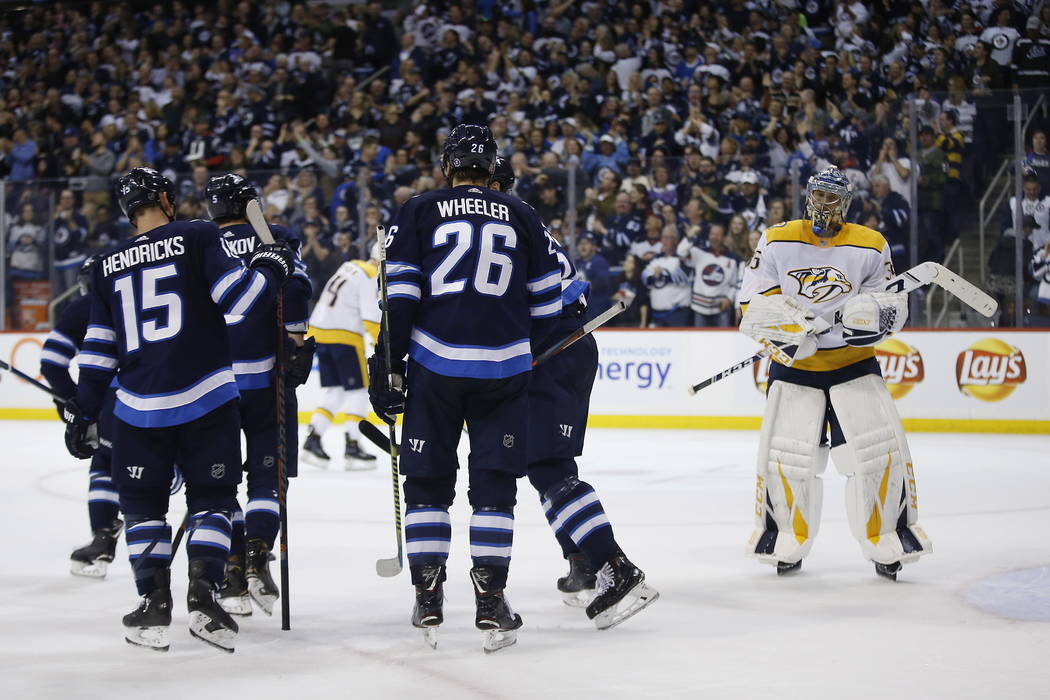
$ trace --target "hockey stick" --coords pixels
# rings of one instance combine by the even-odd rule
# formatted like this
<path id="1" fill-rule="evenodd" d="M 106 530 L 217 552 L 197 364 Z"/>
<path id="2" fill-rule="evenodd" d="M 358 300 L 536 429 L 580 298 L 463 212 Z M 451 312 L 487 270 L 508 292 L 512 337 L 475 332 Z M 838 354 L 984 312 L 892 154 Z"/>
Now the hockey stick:
<path id="1" fill-rule="evenodd" d="M 591 333 L 624 311 L 627 307 L 626 303 L 620 300 L 604 312 L 582 326 L 571 334 L 549 348 L 531 362 L 533 368 L 561 352 L 585 336 Z"/>
<path id="2" fill-rule="evenodd" d="M 363 437 L 367 439 L 375 446 L 389 455 L 391 451 L 391 442 L 389 437 L 383 434 L 381 430 L 375 425 L 369 421 L 363 419 L 358 422 L 358 426 Z"/>
<path id="3" fill-rule="evenodd" d="M 278 496 L 280 527 L 280 551 L 281 605 L 281 628 L 285 631 L 290 630 L 290 606 L 289 583 L 287 491 L 288 486 L 286 458 L 287 453 L 285 423 L 284 347 L 285 342 L 283 288 L 278 288 L 276 292 L 277 334 L 275 372 L 275 391 L 277 442 L 276 456 L 278 484 Z M 253 199 L 247 203 L 245 211 L 246 217 L 258 237 L 264 244 L 272 245 L 275 241 L 263 214 L 259 201 Z"/>
<path id="4" fill-rule="evenodd" d="M 54 392 L 50 387 L 10 365 L 4 361 L 0 359 L 0 369 L 6 370 L 28 383 L 41 390 L 47 393 L 55 400 L 65 405 L 67 400 Z"/>
<path id="5" fill-rule="evenodd" d="M 996 313 L 998 306 L 994 299 L 963 278 L 957 275 L 941 265 L 931 261 L 927 261 L 896 276 L 884 285 L 884 290 L 888 292 L 902 292 L 909 293 L 929 284 L 935 284 L 941 287 L 984 316 L 991 317 Z M 689 395 L 694 395 L 701 390 L 753 364 L 772 352 L 766 349 L 688 388 Z M 840 314 L 836 314 L 833 323 L 837 324 L 841 322 Z"/>
<path id="6" fill-rule="evenodd" d="M 401 506 L 398 459 L 395 427 L 392 423 L 389 427 L 389 449 L 392 479 L 397 553 L 395 557 L 376 560 L 376 573 L 382 577 L 392 577 L 400 573 L 403 568 L 403 547 Z M 388 374 L 388 385 L 393 386 L 393 372 L 390 345 L 390 326 L 388 296 L 388 287 L 386 257 L 386 248 L 389 243 L 384 225 L 376 226 L 377 239 L 379 243 L 379 278 L 382 307 L 381 324 L 381 332 L 385 341 L 383 345 L 385 366 Z"/>

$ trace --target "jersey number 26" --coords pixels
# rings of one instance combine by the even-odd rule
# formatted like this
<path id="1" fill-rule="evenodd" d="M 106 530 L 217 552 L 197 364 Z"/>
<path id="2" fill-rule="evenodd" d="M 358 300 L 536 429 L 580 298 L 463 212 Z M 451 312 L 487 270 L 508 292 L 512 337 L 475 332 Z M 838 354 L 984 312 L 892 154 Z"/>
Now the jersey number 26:
<path id="1" fill-rule="evenodd" d="M 496 239 L 501 239 L 504 248 L 514 250 L 517 244 L 517 236 L 514 228 L 506 224 L 495 222 L 487 222 L 480 227 L 480 241 L 476 264 L 472 278 L 473 287 L 478 293 L 489 296 L 502 296 L 509 286 L 513 270 L 513 261 L 511 257 L 496 250 Z M 474 227 L 469 221 L 452 221 L 438 226 L 433 232 L 433 246 L 437 248 L 445 246 L 454 238 L 454 246 L 433 271 L 430 276 L 431 296 L 461 293 L 466 289 L 467 278 L 449 280 L 448 278 L 474 245 Z"/>

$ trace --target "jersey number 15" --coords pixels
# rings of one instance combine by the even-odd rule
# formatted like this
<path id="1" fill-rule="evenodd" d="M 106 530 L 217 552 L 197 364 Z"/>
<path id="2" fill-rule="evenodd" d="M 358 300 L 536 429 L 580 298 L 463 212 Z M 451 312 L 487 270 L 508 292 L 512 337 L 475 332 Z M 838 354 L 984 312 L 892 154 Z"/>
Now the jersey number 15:
<path id="1" fill-rule="evenodd" d="M 157 284 L 162 280 L 179 276 L 175 264 L 167 264 L 131 273 L 114 280 L 114 289 L 120 300 L 125 336 L 126 353 L 139 349 L 141 342 L 159 342 L 177 336 L 182 329 L 183 319 L 182 300 L 176 292 L 157 292 Z M 162 326 L 157 319 L 140 320 L 139 313 L 161 308 L 166 316 L 166 321 Z M 140 276 L 141 299 L 136 300 L 134 277 Z"/>

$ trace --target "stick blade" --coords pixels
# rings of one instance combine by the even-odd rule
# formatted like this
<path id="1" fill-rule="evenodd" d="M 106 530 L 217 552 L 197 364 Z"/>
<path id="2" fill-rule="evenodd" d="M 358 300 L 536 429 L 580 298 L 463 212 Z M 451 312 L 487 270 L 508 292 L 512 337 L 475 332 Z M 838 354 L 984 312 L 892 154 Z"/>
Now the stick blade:
<path id="1" fill-rule="evenodd" d="M 387 559 L 380 559 L 376 561 L 376 571 L 379 576 L 388 578 L 396 576 L 403 570 L 403 566 L 400 556 Z"/>
<path id="2" fill-rule="evenodd" d="M 257 199 L 252 199 L 246 205 L 245 212 L 246 218 L 261 241 L 265 244 L 269 245 L 274 243 L 274 239 L 265 220 L 261 206 Z"/>
<path id="3" fill-rule="evenodd" d="M 955 296 L 968 306 L 987 318 L 993 317 L 998 312 L 998 304 L 995 299 L 965 279 L 943 266 L 938 266 L 934 280 L 936 284 Z"/>

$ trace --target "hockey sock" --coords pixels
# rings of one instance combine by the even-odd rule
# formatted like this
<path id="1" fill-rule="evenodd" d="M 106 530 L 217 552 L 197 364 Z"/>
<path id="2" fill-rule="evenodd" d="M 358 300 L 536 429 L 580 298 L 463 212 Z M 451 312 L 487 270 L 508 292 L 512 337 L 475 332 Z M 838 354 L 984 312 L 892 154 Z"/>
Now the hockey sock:
<path id="1" fill-rule="evenodd" d="M 341 386 L 323 387 L 321 401 L 311 418 L 310 426 L 317 435 L 323 435 L 334 419 L 336 414 L 344 403 L 346 392 Z"/>
<path id="2" fill-rule="evenodd" d="M 244 555 L 246 548 L 245 523 L 245 513 L 239 509 L 233 513 L 231 524 L 231 534 L 230 553 Z"/>
<path id="3" fill-rule="evenodd" d="M 279 505 L 276 492 L 271 489 L 249 489 L 247 506 L 245 512 L 245 527 L 248 539 L 261 539 L 265 541 L 270 549 L 273 550 L 280 524 L 279 513 Z"/>
<path id="4" fill-rule="evenodd" d="M 170 525 L 162 519 L 153 519 L 148 516 L 127 515 L 128 525 L 126 531 L 126 541 L 129 559 L 135 577 L 136 587 L 140 595 L 149 595 L 156 587 L 154 575 L 158 569 L 166 569 L 170 567 L 172 534 Z"/>
<path id="5" fill-rule="evenodd" d="M 204 511 L 193 514 L 190 521 L 190 531 L 187 543 L 188 560 L 201 560 L 205 562 L 205 577 L 215 584 L 221 584 L 225 576 L 225 568 L 231 544 L 232 523 L 228 515 L 221 511 Z"/>
<path id="6" fill-rule="evenodd" d="M 483 507 L 475 507 L 470 524 L 470 543 L 471 555 L 474 567 L 483 566 L 492 567 L 494 574 L 490 584 L 493 589 L 501 589 L 505 587 L 511 556 L 513 539 L 514 519 L 513 512 L 509 509 L 498 507 Z"/>
<path id="7" fill-rule="evenodd" d="M 439 505 L 431 505 L 409 504 L 406 509 L 404 528 L 407 554 L 414 585 L 422 585 L 422 580 L 417 581 L 419 568 L 428 564 L 445 565 L 449 553 L 451 537 L 451 522 L 447 506 Z"/>
<path id="8" fill-rule="evenodd" d="M 578 478 L 578 468 L 574 459 L 570 458 L 549 458 L 528 464 L 528 479 L 538 493 L 542 503 L 544 495 L 555 486 L 570 478 Z M 569 536 L 565 530 L 554 534 L 566 559 L 571 555 L 580 551 L 576 544 Z"/>
<path id="9" fill-rule="evenodd" d="M 362 436 L 358 427 L 358 422 L 366 418 L 370 410 L 367 389 L 362 388 L 352 390 L 345 392 L 344 407 L 344 413 L 347 415 L 346 432 L 350 440 L 358 441 Z"/>
<path id="10" fill-rule="evenodd" d="M 542 504 L 549 523 L 556 536 L 566 535 L 588 558 L 596 569 L 615 556 L 619 548 L 614 538 L 612 528 L 595 491 L 589 484 L 570 476 L 551 488 L 543 495 Z"/>
<path id="11" fill-rule="evenodd" d="M 90 525 L 92 530 L 112 527 L 119 514 L 119 501 L 117 491 L 109 475 L 101 472 L 93 472 L 89 475 L 88 508 Z"/>

